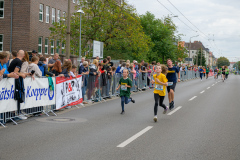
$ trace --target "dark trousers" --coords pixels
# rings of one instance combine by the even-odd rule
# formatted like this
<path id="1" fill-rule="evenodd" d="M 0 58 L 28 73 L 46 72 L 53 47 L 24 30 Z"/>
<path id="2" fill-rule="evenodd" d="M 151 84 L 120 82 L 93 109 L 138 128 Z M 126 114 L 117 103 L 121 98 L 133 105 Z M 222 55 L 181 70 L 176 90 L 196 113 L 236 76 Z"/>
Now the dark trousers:
<path id="1" fill-rule="evenodd" d="M 203 73 L 200 73 L 200 77 L 202 80 L 203 74 Z"/>
<path id="2" fill-rule="evenodd" d="M 122 111 L 124 111 L 124 103 L 127 104 L 131 101 L 131 99 L 125 96 L 121 96 L 121 101 Z"/>
<path id="3" fill-rule="evenodd" d="M 161 96 L 158 94 L 154 94 L 155 105 L 154 106 L 154 115 L 157 115 L 158 107 L 158 105 L 165 109 L 166 109 L 165 103 L 164 105 L 163 103 L 165 96 Z"/>

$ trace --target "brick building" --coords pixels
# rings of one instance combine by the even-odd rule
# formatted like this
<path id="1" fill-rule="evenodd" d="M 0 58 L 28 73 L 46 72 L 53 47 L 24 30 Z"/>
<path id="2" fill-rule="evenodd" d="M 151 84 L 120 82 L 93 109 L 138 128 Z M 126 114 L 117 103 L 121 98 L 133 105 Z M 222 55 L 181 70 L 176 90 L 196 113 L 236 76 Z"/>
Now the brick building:
<path id="1" fill-rule="evenodd" d="M 49 29 L 52 25 L 52 22 L 59 22 L 60 18 L 64 18 L 66 15 L 68 4 L 68 0 L 0 0 L 0 51 L 9 51 L 22 49 L 28 51 L 36 50 L 39 54 L 50 55 L 57 53 L 64 55 L 63 49 L 66 48 L 64 44 L 57 40 L 53 40 L 49 39 L 50 33 Z M 71 13 L 75 12 L 75 6 L 79 4 L 79 0 L 71 0 Z"/>

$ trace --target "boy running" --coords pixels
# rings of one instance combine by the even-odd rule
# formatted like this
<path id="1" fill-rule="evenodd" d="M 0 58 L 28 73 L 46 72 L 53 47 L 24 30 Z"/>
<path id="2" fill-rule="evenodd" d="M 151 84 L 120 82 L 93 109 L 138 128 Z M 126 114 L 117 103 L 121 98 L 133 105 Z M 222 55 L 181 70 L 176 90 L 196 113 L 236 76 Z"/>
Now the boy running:
<path id="1" fill-rule="evenodd" d="M 156 66 L 156 74 L 153 75 L 154 80 L 152 80 L 152 84 L 156 83 L 155 84 L 154 91 L 153 90 L 155 103 L 154 108 L 154 121 L 157 122 L 157 117 L 158 105 L 164 108 L 164 110 L 163 114 L 166 114 L 168 108 L 163 103 L 166 93 L 166 86 L 168 86 L 168 81 L 165 75 L 167 72 L 167 67 L 162 65 L 163 66 Z"/>
<path id="2" fill-rule="evenodd" d="M 168 72 L 166 78 L 167 76 L 168 82 L 172 82 L 172 85 L 167 87 L 168 94 L 169 104 L 169 108 L 171 111 L 174 107 L 174 93 L 177 81 L 178 82 L 180 82 L 180 73 L 178 69 L 177 67 L 176 69 L 176 67 L 172 65 L 172 61 L 173 60 L 169 59 L 167 61 L 168 68 Z M 177 80 L 176 73 L 178 74 L 178 78 Z"/>
<path id="3" fill-rule="evenodd" d="M 120 80 L 119 82 L 119 86 L 115 89 L 118 90 L 120 87 L 120 92 L 121 102 L 122 110 L 121 114 L 124 114 L 125 112 L 124 107 L 124 103 L 127 104 L 131 101 L 131 102 L 135 103 L 135 99 L 134 101 L 130 96 L 131 93 L 130 90 L 132 86 L 132 81 L 127 77 L 129 73 L 127 69 L 124 69 L 123 72 L 123 76 Z"/>

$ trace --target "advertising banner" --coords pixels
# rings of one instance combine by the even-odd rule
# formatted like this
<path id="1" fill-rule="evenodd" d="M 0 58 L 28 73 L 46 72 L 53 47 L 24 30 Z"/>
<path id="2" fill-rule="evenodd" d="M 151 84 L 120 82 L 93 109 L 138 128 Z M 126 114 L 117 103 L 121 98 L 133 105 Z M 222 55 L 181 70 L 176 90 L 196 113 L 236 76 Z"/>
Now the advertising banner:
<path id="1" fill-rule="evenodd" d="M 83 99 L 82 96 L 82 92 L 81 88 L 82 84 L 82 77 L 83 76 L 79 75 L 75 78 L 71 78 L 73 77 L 68 78 L 60 77 L 56 77 L 56 110 L 61 109 L 68 106 L 76 105 L 82 103 Z"/>

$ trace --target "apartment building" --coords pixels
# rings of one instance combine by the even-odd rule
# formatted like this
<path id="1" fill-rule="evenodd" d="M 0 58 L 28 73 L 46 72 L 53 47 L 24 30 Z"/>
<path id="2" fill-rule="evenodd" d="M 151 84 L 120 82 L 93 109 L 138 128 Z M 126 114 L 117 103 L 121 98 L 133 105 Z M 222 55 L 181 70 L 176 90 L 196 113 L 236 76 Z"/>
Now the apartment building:
<path id="1" fill-rule="evenodd" d="M 65 16 L 66 16 L 68 4 L 68 0 L 0 0 L 0 51 L 10 51 L 22 49 L 28 51 L 36 50 L 39 54 L 48 55 L 53 55 L 54 53 L 58 53 L 63 56 L 64 54 L 65 45 L 58 40 L 50 39 L 50 32 L 49 27 L 53 26 L 52 22 L 59 22 L 62 17 L 63 21 Z M 81 2 L 78 0 L 71 0 L 71 13 L 76 12 L 75 7 Z"/>

